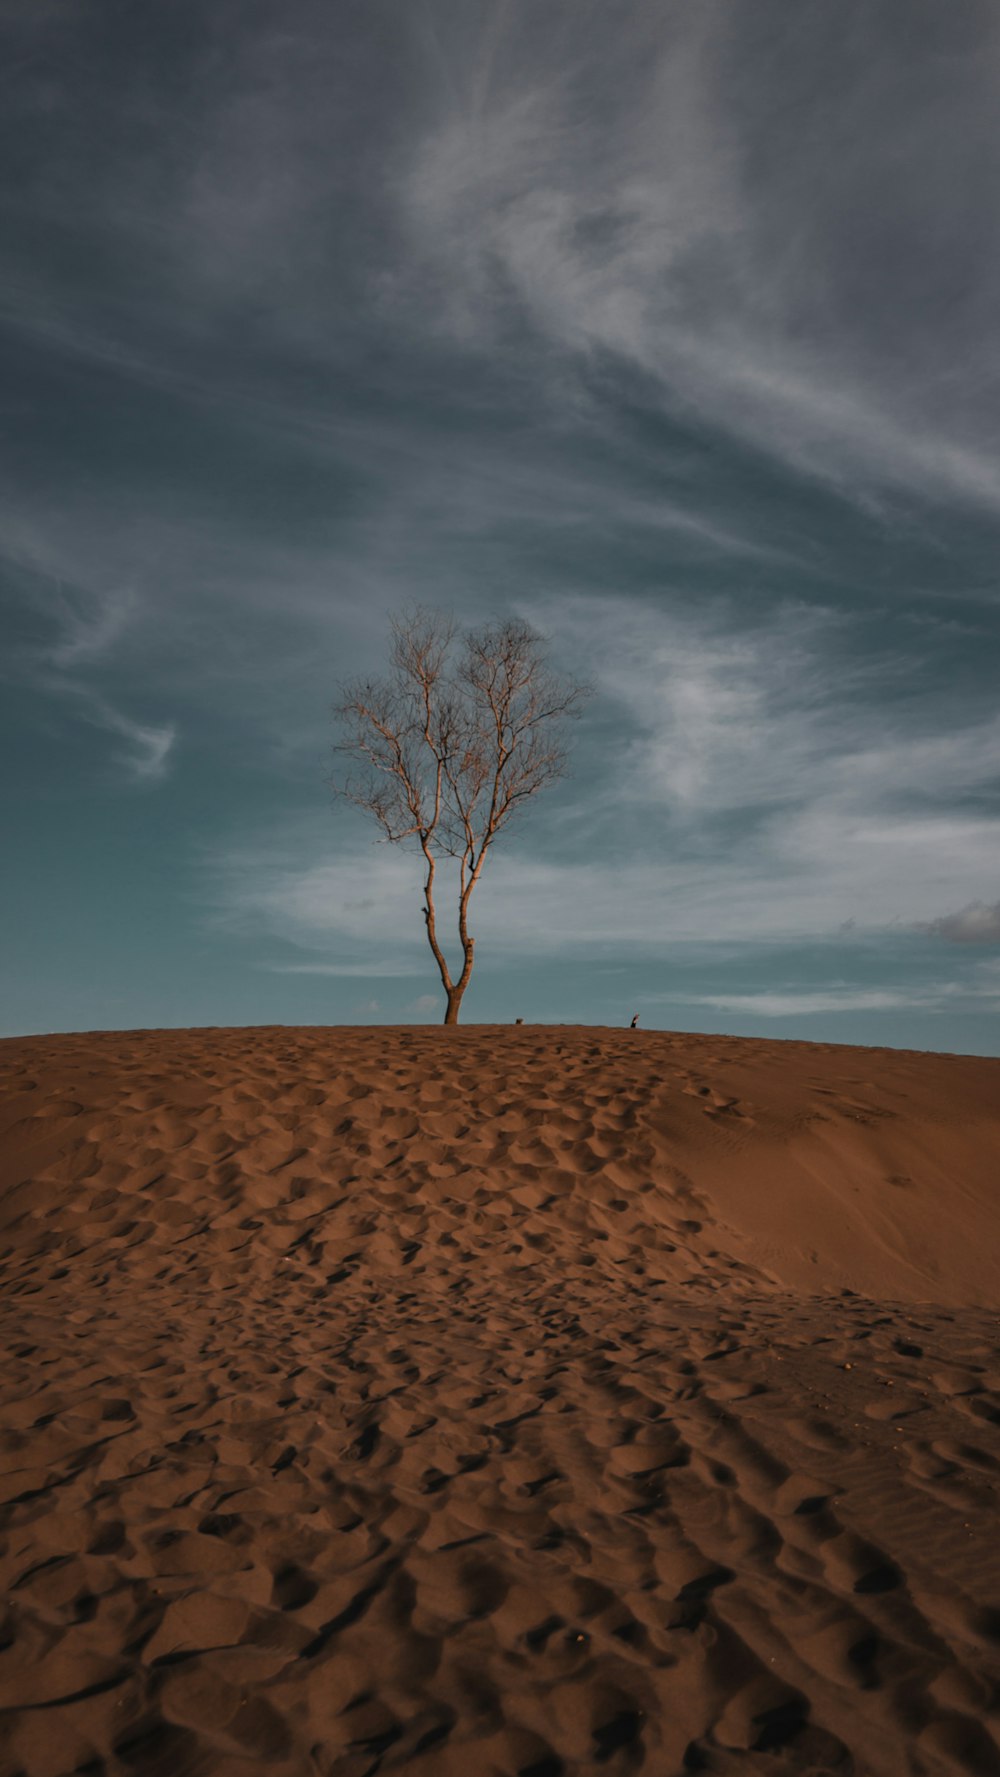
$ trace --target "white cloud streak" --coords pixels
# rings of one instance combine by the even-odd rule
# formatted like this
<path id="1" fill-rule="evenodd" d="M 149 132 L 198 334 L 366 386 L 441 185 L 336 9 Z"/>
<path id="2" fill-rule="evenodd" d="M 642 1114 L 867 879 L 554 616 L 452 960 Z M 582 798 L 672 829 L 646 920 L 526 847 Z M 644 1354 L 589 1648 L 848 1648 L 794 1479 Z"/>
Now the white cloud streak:
<path id="1" fill-rule="evenodd" d="M 764 991 L 645 995 L 643 1004 L 672 1003 L 705 1006 L 717 1010 L 774 1018 L 874 1011 L 954 1011 L 959 1007 L 984 1012 L 1000 1011 L 1000 967 L 987 963 L 960 979 L 949 979 L 871 987 L 856 983 L 832 982 L 816 989 L 804 989 L 791 985 Z"/>
<path id="2" fill-rule="evenodd" d="M 151 784 L 166 776 L 177 737 L 177 730 L 173 724 L 153 725 L 137 721 L 111 705 L 101 696 L 81 687 L 74 687 L 74 692 L 79 695 L 81 711 L 88 722 L 119 737 L 126 744 L 117 756 L 117 761 L 130 779 L 138 784 Z"/>
<path id="3" fill-rule="evenodd" d="M 847 1013 L 935 1007 L 942 1002 L 939 994 L 907 990 L 844 988 L 830 990 L 717 994 L 691 994 L 683 1003 L 705 1006 L 718 1010 L 752 1014 L 770 1018 L 804 1016 L 833 1013 Z"/>

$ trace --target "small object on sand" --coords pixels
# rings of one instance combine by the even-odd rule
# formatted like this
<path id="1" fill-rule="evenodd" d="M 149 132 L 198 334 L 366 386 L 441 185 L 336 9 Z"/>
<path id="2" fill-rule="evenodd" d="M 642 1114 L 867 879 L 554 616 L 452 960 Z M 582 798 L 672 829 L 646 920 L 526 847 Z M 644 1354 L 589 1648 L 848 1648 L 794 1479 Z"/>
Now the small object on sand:
<path id="1" fill-rule="evenodd" d="M 632 1018 L 630 1028 L 635 1029 L 638 1025 L 639 1016 L 637 1012 Z"/>
<path id="2" fill-rule="evenodd" d="M 522 1017 L 518 1017 L 514 1020 L 516 1025 L 522 1025 L 524 1021 Z"/>

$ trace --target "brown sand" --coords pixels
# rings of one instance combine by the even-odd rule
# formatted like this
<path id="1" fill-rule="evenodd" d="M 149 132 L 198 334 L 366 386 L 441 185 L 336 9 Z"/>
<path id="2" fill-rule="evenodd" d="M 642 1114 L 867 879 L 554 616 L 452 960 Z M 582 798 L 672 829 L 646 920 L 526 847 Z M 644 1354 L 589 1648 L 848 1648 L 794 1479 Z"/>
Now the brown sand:
<path id="1" fill-rule="evenodd" d="M 55 1036 L 0 1044 L 6 1092 L 0 1148 L 0 1249 L 8 1362 L 0 1383 L 3 1621 L 0 1630 L 0 1771 L 3 1777 L 366 1774 L 744 1773 L 1000 1772 L 1000 1061 L 814 1045 L 617 1031 L 475 1027 L 455 1031 L 276 1029 Z"/>

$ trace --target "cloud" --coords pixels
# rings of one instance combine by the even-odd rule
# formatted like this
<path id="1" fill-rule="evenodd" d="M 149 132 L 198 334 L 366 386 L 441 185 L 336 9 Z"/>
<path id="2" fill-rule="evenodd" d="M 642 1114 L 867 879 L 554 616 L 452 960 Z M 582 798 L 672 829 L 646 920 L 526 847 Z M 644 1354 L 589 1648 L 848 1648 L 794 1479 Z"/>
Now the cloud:
<path id="1" fill-rule="evenodd" d="M 958 707 L 945 684 L 914 713 L 912 686 L 927 668 L 924 649 L 902 653 L 891 630 L 879 650 L 872 649 L 865 623 L 844 612 L 785 599 L 748 614 L 731 597 L 689 604 L 680 597 L 663 610 L 634 599 L 583 599 L 559 596 L 525 603 L 525 612 L 555 637 L 573 669 L 592 674 L 603 699 L 614 707 L 619 746 L 608 794 L 616 805 L 638 803 L 703 826 L 739 813 L 745 822 L 765 820 L 793 851 L 813 844 L 822 825 L 860 838 L 873 815 L 885 816 L 902 841 L 909 822 L 956 815 L 956 800 L 989 788 L 1000 769 L 1000 721 L 988 699 Z"/>
<path id="2" fill-rule="evenodd" d="M 539 852 L 537 838 L 497 847 L 475 896 L 472 925 L 483 956 L 538 958 L 668 954 L 677 943 L 789 941 L 832 936 L 851 907 L 859 933 L 911 927 L 939 901 L 942 882 L 957 875 L 986 877 L 994 869 L 999 824 L 986 820 L 825 820 L 803 813 L 740 843 L 709 850 L 700 843 L 663 860 L 615 851 L 596 861 Z M 345 837 L 325 839 L 319 822 L 312 819 L 249 842 L 216 849 L 207 857 L 205 887 L 216 923 L 236 934 L 275 937 L 322 954 L 332 944 L 354 948 L 360 974 L 369 958 L 389 976 L 432 967 L 421 919 L 419 861 L 410 856 Z M 448 942 L 453 886 L 444 871 L 439 885 L 440 927 Z M 359 881 L 365 883 L 365 906 L 351 900 Z"/>
<path id="3" fill-rule="evenodd" d="M 845 987 L 814 991 L 795 990 L 706 995 L 674 996 L 674 1002 L 707 1006 L 716 1009 L 776 1018 L 862 1011 L 880 1011 L 931 1007 L 940 1003 L 940 995 L 905 989 L 866 989 Z"/>
<path id="4" fill-rule="evenodd" d="M 6 303 L 11 324 L 125 374 L 234 408 L 256 401 L 293 417 L 289 387 L 320 391 L 298 401 L 300 425 L 328 438 L 348 417 L 329 413 L 327 377 L 365 355 L 365 382 L 394 391 L 410 375 L 423 395 L 442 371 L 455 400 L 475 381 L 462 373 L 500 357 L 509 389 L 543 388 L 546 411 L 592 425 L 607 417 L 604 392 L 624 375 L 646 403 L 695 427 L 715 426 L 794 473 L 821 478 L 866 507 L 892 490 L 1000 511 L 1000 468 L 993 417 L 1000 266 L 987 197 L 1000 173 L 993 86 L 1000 22 L 980 7 L 942 43 L 926 9 L 902 44 L 881 10 L 851 7 L 851 29 L 834 31 L 828 3 L 805 0 L 793 18 L 704 0 L 628 0 L 614 11 L 516 0 L 485 13 L 431 0 L 400 20 L 390 57 L 377 11 L 354 8 L 349 25 L 307 0 L 279 25 L 252 8 L 235 31 L 208 13 L 184 40 L 129 42 L 130 79 L 123 81 L 115 47 L 80 9 L 19 8 L 27 72 L 14 85 L 9 126 L 21 153 L 19 205 L 53 236 L 88 240 L 86 264 L 58 278 L 16 238 Z M 75 157 L 88 107 L 106 123 Z"/>
<path id="5" fill-rule="evenodd" d="M 665 409 L 693 412 L 774 456 L 793 472 L 826 479 L 863 504 L 886 487 L 1000 510 L 1000 466 L 981 366 L 991 356 L 1000 261 L 984 248 L 975 198 L 958 217 L 952 194 L 1000 163 L 988 70 L 994 64 L 999 26 L 983 14 L 946 64 L 918 32 L 902 55 L 876 16 L 833 41 L 824 9 L 810 6 L 807 29 L 782 28 L 756 10 L 714 5 L 649 7 L 636 1 L 605 35 L 591 14 L 570 52 L 557 27 L 532 30 L 524 7 L 506 11 L 506 28 L 439 39 L 443 75 L 429 125 L 409 148 L 398 188 L 423 306 L 465 343 L 508 349 L 526 326 L 569 355 L 613 358 L 651 378 Z M 947 245 L 946 264 L 929 265 L 928 241 Z"/>
<path id="6" fill-rule="evenodd" d="M 78 591 L 72 592 L 59 585 L 54 603 L 61 631 L 49 650 L 49 657 L 53 666 L 61 670 L 67 670 L 97 660 L 111 650 L 126 628 L 135 606 L 134 594 L 129 590 L 113 589 L 96 598 L 88 597 L 85 602 Z"/>
<path id="7" fill-rule="evenodd" d="M 104 685 L 114 673 L 114 656 L 141 616 L 141 604 L 133 587 L 89 583 L 85 565 L 63 559 L 57 541 L 22 520 L 0 524 L 0 562 L 29 616 L 34 634 L 9 650 L 6 676 L 31 685 L 35 690 L 72 707 L 86 724 L 114 735 L 125 744 L 114 757 L 127 776 L 135 783 L 155 783 L 167 774 L 177 736 L 177 724 L 144 722 L 126 713 Z"/>
<path id="8" fill-rule="evenodd" d="M 152 783 L 166 776 L 177 734 L 174 724 L 156 726 L 136 721 L 111 705 L 100 696 L 82 688 L 74 688 L 79 692 L 81 712 L 86 721 L 120 737 L 125 743 L 124 749 L 117 754 L 117 761 L 136 783 Z"/>
<path id="9" fill-rule="evenodd" d="M 68 35 L 33 32 L 45 75 L 23 89 L 33 182 L 26 200 L 58 238 L 87 238 L 88 264 L 57 280 L 30 254 L 7 285 L 13 322 L 134 381 L 155 420 L 158 389 L 170 389 L 181 419 L 214 439 L 215 460 L 180 445 L 165 474 L 159 433 L 89 479 L 86 503 L 42 477 L 35 537 L 58 536 L 48 567 L 61 578 L 84 558 L 88 586 L 134 586 L 125 615 L 105 593 L 92 625 L 67 612 L 62 664 L 82 669 L 145 637 L 147 673 L 236 707 L 246 684 L 282 669 L 302 684 L 321 644 L 350 653 L 382 610 L 433 583 L 443 603 L 505 602 L 513 579 L 615 581 L 615 545 L 641 556 L 656 598 L 694 597 L 671 581 L 678 558 L 816 573 L 818 555 L 786 506 L 779 528 L 703 463 L 716 430 L 871 501 L 886 484 L 996 504 L 996 461 L 985 410 L 998 270 L 972 194 L 967 208 L 949 201 L 964 155 L 976 169 L 993 165 L 992 94 L 980 64 L 998 37 L 986 21 L 942 60 L 931 45 L 892 54 L 869 23 L 832 42 L 821 7 L 805 29 L 748 23 L 756 9 L 629 0 L 613 21 L 593 8 L 513 4 L 462 20 L 436 0 L 406 16 L 390 68 L 381 31 L 360 9 L 346 35 L 309 1 L 279 27 L 252 10 L 234 37 L 208 19 L 185 45 L 131 44 L 140 77 L 126 89 L 83 19 Z M 661 735 L 659 769 L 692 810 L 720 779 L 721 754 L 760 711 L 761 648 L 716 640 L 713 661 L 690 636 L 688 708 L 673 674 L 675 732 Z M 101 79 L 113 84 L 128 153 L 98 132 L 107 159 L 72 176 L 81 106 L 101 104 Z M 317 731 L 298 700 L 266 692 L 254 712 L 272 747 L 298 764 Z M 954 247 L 954 287 L 931 308 L 930 223 Z M 295 506 L 310 482 L 329 488 L 335 522 Z M 903 294 L 878 246 L 886 229 L 908 278 Z M 261 506 L 278 517 L 292 514 L 283 543 L 261 523 Z M 267 503 L 250 497 L 273 465 L 283 472 Z M 774 749 L 755 726 L 760 775 Z M 869 302 L 856 301 L 855 280 L 872 277 Z"/>
<path id="10" fill-rule="evenodd" d="M 1000 902 L 989 904 L 977 900 L 957 912 L 928 922 L 921 928 L 928 933 L 954 943 L 965 944 L 1000 943 Z"/>
<path id="11" fill-rule="evenodd" d="M 649 994 L 642 996 L 644 1004 L 667 1003 L 696 1005 L 766 1017 L 783 1017 L 896 1010 L 953 1011 L 958 1007 L 990 1011 L 1000 1010 L 1000 971 L 985 965 L 958 979 L 870 986 L 835 981 L 817 988 L 801 988 L 789 985 L 777 989 L 743 992 Z"/>

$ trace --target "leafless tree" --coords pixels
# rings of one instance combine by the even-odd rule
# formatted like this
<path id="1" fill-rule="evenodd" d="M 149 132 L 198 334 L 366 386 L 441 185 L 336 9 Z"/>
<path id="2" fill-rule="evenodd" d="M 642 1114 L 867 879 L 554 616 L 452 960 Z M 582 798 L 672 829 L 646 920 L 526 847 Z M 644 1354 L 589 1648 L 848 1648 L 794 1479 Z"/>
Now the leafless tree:
<path id="1" fill-rule="evenodd" d="M 578 713 L 588 688 L 561 679 L 548 669 L 543 641 L 526 623 L 509 619 L 460 636 L 452 618 L 418 608 L 393 619 L 389 675 L 343 686 L 337 712 L 343 737 L 336 750 L 350 761 L 345 776 L 332 782 L 335 793 L 374 817 L 386 842 L 410 845 L 422 853 L 426 933 L 446 995 L 445 1025 L 455 1023 L 473 969 L 475 942 L 469 931 L 469 904 L 492 844 L 526 800 L 562 775 L 565 768 L 564 735 L 566 719 Z M 453 978 L 439 934 L 435 890 L 440 858 L 458 859 L 457 930 L 462 962 Z"/>

